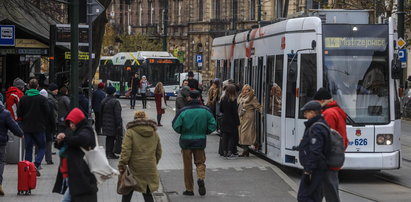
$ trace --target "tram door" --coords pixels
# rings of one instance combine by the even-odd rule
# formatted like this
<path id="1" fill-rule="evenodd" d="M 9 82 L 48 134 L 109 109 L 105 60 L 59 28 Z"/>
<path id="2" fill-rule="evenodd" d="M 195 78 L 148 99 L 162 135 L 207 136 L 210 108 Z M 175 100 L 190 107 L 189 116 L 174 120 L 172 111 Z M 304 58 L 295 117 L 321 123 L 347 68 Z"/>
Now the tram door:
<path id="1" fill-rule="evenodd" d="M 258 61 L 256 66 L 253 71 L 253 88 L 255 91 L 256 96 L 260 104 L 261 103 L 264 107 L 265 105 L 264 100 L 264 94 L 266 86 L 266 79 L 264 76 L 264 72 L 266 72 L 265 68 L 266 68 L 264 57 L 258 57 Z M 266 153 L 265 140 L 265 126 L 264 121 L 261 115 L 264 111 L 260 112 L 256 112 L 255 116 L 256 130 L 256 135 L 257 133 L 256 139 L 258 147 L 258 150 L 260 150 Z"/>
<path id="2" fill-rule="evenodd" d="M 285 89 L 286 93 L 286 98 L 284 103 L 286 112 L 285 113 L 286 121 L 285 136 L 286 148 L 291 150 L 293 146 L 297 146 L 296 139 L 296 112 L 297 90 L 297 86 L 298 66 L 299 56 L 294 54 L 288 54 L 287 56 L 286 83 Z"/>

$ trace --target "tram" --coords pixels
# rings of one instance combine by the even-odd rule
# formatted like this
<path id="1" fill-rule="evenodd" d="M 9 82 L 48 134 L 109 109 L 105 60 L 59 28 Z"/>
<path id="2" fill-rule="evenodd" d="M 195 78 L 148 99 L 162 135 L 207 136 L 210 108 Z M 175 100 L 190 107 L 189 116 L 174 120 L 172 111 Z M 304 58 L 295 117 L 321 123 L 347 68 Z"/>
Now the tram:
<path id="1" fill-rule="evenodd" d="M 250 84 L 263 107 L 262 113 L 256 112 L 257 138 L 257 152 L 283 165 L 301 168 L 297 151 L 292 148 L 300 144 L 305 127 L 303 113 L 299 108 L 312 99 L 317 89 L 324 87 L 329 89 L 333 97 L 349 117 L 347 124 L 347 135 L 350 142 L 345 154 L 346 159 L 342 169 L 357 170 L 372 170 L 399 169 L 401 161 L 400 136 L 401 132 L 398 87 L 398 79 L 395 75 L 398 70 L 396 55 L 394 24 L 391 18 L 385 24 L 369 24 L 368 18 L 355 18 L 355 25 L 350 19 L 330 20 L 312 16 L 286 20 L 233 35 L 215 38 L 213 42 L 212 57 L 216 66 L 216 77 L 224 79 L 232 79 L 241 85 Z"/>
<path id="2" fill-rule="evenodd" d="M 133 74 L 137 73 L 141 76 L 145 75 L 152 86 L 150 88 L 151 96 L 154 96 L 153 91 L 157 82 L 163 82 L 165 90 L 166 96 L 176 96 L 176 92 L 179 87 L 179 80 L 178 75 L 183 71 L 183 66 L 176 57 L 172 56 L 170 53 L 162 51 L 141 51 L 137 52 L 120 52 L 114 56 L 104 57 L 100 60 L 100 78 L 105 82 L 115 87 L 118 95 L 124 95 L 129 89 L 128 84 Z"/>

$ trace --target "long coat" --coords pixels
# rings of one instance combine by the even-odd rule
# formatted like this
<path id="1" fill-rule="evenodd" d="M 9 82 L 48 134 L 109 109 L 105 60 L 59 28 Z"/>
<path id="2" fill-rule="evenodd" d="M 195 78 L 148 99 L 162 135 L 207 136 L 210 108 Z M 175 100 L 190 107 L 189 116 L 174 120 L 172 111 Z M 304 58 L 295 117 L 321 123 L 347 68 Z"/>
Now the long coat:
<path id="1" fill-rule="evenodd" d="M 122 109 L 119 101 L 112 95 L 108 95 L 107 97 L 103 99 L 101 106 L 101 110 L 102 130 L 104 136 L 114 136 L 121 135 L 123 129 L 122 124 L 122 120 L 121 113 Z"/>
<path id="2" fill-rule="evenodd" d="M 96 178 L 90 171 L 88 166 L 83 158 L 84 154 L 80 147 L 87 148 L 94 148 L 96 144 L 93 130 L 89 124 L 88 124 L 86 119 L 77 124 L 77 128 L 73 134 L 67 135 L 64 139 L 62 143 L 55 145 L 59 148 L 64 144 L 68 145 L 67 152 L 68 173 L 69 177 L 69 190 L 72 197 L 72 202 L 97 202 L 97 191 L 98 191 Z M 62 190 L 62 184 L 63 178 L 62 174 L 59 169 L 54 187 L 52 192 L 60 193 L 64 193 L 64 190 Z"/>
<path id="3" fill-rule="evenodd" d="M 216 104 L 220 99 L 220 89 L 217 87 L 211 87 L 208 92 L 208 101 L 206 105 L 212 110 L 215 115 L 216 108 Z"/>
<path id="4" fill-rule="evenodd" d="M 238 110 L 240 119 L 239 134 L 239 144 L 242 145 L 252 145 L 256 142 L 256 138 L 255 115 L 255 111 L 261 111 L 261 105 L 258 101 L 253 92 L 251 92 L 247 95 L 240 94 L 240 95 L 237 100 L 239 105 Z"/>
<path id="5" fill-rule="evenodd" d="M 227 133 L 229 133 L 237 135 L 238 131 L 238 126 L 240 125 L 240 121 L 238 113 L 238 107 L 237 100 L 232 101 L 227 98 L 229 97 L 223 97 L 221 101 L 220 107 L 220 111 L 223 113 L 223 117 L 221 127 L 221 131 Z"/>
<path id="6" fill-rule="evenodd" d="M 155 100 L 157 115 L 160 115 L 165 113 L 165 109 L 162 109 L 161 106 L 161 104 L 163 98 L 165 103 L 163 104 L 166 104 L 165 95 L 164 91 L 163 93 L 156 93 L 155 96 L 154 94 Z"/>
<path id="7" fill-rule="evenodd" d="M 137 184 L 134 188 L 134 190 L 142 193 L 147 193 L 147 185 L 151 192 L 158 190 L 159 184 L 159 174 L 157 169 L 157 165 L 161 157 L 162 151 L 159 137 L 156 131 L 156 121 L 145 119 L 135 119 L 127 124 L 127 130 L 123 141 L 122 148 L 121 157 L 119 161 L 119 168 L 124 168 L 128 164 L 130 171 L 137 182 Z"/>

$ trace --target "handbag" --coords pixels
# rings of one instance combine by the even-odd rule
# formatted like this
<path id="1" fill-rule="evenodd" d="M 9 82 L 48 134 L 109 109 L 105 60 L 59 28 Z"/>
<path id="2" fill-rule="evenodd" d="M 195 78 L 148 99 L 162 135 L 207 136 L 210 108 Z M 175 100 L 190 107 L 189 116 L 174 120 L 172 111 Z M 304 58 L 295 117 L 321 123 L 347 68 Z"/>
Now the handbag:
<path id="1" fill-rule="evenodd" d="M 119 175 L 119 171 L 111 167 L 106 156 L 104 147 L 103 146 L 99 146 L 98 142 L 97 137 L 98 136 L 94 135 L 96 140 L 96 146 L 94 149 L 88 150 L 88 151 L 81 147 L 80 147 L 83 152 L 85 153 L 84 158 L 84 159 L 87 164 L 89 168 L 90 172 L 94 174 L 96 178 L 98 183 L 100 184 L 106 180 L 109 179 L 115 175 Z"/>
<path id="2" fill-rule="evenodd" d="M 162 96 L 161 99 L 161 109 L 166 109 L 167 107 L 166 103 L 165 102 L 164 96 Z"/>
<path id="3" fill-rule="evenodd" d="M 129 194 L 134 188 L 137 184 L 137 182 L 130 171 L 128 166 L 126 166 L 125 172 L 121 173 L 118 178 L 117 189 L 117 193 L 123 195 Z"/>

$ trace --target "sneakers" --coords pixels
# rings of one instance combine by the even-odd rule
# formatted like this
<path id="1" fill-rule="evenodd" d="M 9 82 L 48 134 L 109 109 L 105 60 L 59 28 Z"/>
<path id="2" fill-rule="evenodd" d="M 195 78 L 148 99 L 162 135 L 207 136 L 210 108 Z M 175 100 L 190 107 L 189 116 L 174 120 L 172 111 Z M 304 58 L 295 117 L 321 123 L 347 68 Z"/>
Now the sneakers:
<path id="1" fill-rule="evenodd" d="M 183 195 L 189 196 L 193 196 L 194 194 L 194 192 L 192 191 L 187 191 L 187 190 L 183 192 Z"/>
<path id="2" fill-rule="evenodd" d="M 47 165 L 53 165 L 55 163 L 52 161 L 46 161 Z"/>
<path id="3" fill-rule="evenodd" d="M 198 190 L 200 195 L 203 196 L 206 194 L 206 190 L 204 180 L 200 179 L 198 179 L 197 183 L 199 187 L 199 188 Z"/>
<path id="4" fill-rule="evenodd" d="M 228 156 L 225 158 L 228 160 L 233 160 L 237 159 L 238 155 L 232 154 Z"/>
<path id="5" fill-rule="evenodd" d="M 4 196 L 5 195 L 2 185 L 0 183 L 0 196 Z"/>

